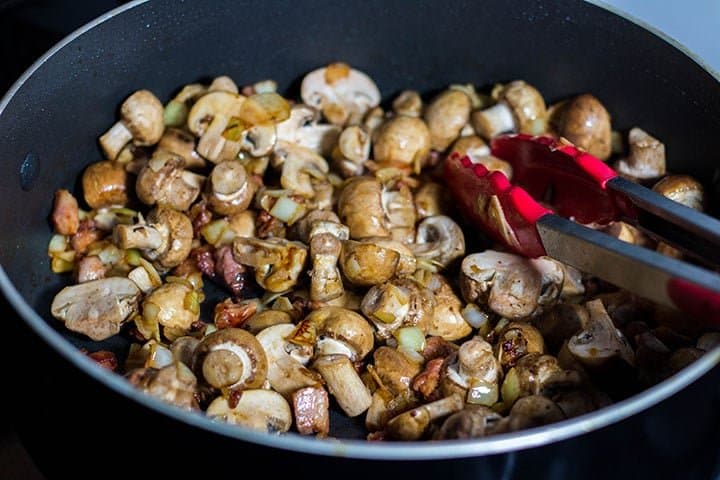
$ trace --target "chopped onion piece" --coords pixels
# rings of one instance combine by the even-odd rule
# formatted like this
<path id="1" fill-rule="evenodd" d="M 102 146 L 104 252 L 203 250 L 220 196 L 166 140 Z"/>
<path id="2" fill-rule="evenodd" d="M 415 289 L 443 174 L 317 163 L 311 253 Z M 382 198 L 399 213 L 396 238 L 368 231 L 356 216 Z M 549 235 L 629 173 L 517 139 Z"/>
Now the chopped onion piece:
<path id="1" fill-rule="evenodd" d="M 425 347 L 425 334 L 420 328 L 414 326 L 410 327 L 402 327 L 393 332 L 393 336 L 397 339 L 399 347 L 404 347 L 417 352 L 422 351 Z"/>
<path id="2" fill-rule="evenodd" d="M 471 303 L 465 306 L 465 308 L 461 311 L 461 315 L 469 325 L 476 329 L 482 329 L 487 328 L 489 321 L 489 316 L 476 305 Z"/>
<path id="3" fill-rule="evenodd" d="M 54 234 L 51 239 L 48 245 L 48 255 L 52 257 L 57 253 L 63 252 L 67 249 L 68 245 L 67 237 L 63 235 L 59 234 Z"/>
<path id="4" fill-rule="evenodd" d="M 54 273 L 63 273 L 72 271 L 74 268 L 74 261 L 66 261 L 61 258 L 57 257 L 53 257 L 51 261 L 51 271 Z"/>
<path id="5" fill-rule="evenodd" d="M 162 280 L 159 274 L 153 265 L 144 258 L 140 257 L 139 261 L 141 266 L 146 270 L 153 285 L 156 287 L 160 286 L 162 284 Z"/>
<path id="6" fill-rule="evenodd" d="M 174 99 L 173 98 L 165 107 L 163 115 L 165 126 L 178 127 L 184 125 L 187 119 L 188 109 L 185 103 Z"/>
<path id="7" fill-rule="evenodd" d="M 425 360 L 423 356 L 417 351 L 412 349 L 401 345 L 397 347 L 398 352 L 402 353 L 404 355 L 410 360 L 415 363 L 422 364 Z"/>
<path id="8" fill-rule="evenodd" d="M 305 211 L 305 207 L 287 196 L 281 196 L 275 203 L 269 212 L 274 217 L 284 222 L 289 225 L 291 225 L 304 215 Z"/>

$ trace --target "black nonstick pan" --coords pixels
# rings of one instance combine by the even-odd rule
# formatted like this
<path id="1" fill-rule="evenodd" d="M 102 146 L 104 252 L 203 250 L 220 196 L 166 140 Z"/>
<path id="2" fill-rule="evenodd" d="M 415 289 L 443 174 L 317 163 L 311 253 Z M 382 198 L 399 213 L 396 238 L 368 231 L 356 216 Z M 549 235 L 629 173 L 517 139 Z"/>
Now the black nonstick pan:
<path id="1" fill-rule="evenodd" d="M 248 476 L 251 463 L 270 475 L 333 476 L 346 474 L 436 476 L 444 478 L 519 478 L 638 477 L 652 467 L 661 477 L 706 478 L 713 474 L 720 444 L 718 351 L 710 352 L 685 370 L 645 392 L 592 414 L 537 429 L 470 441 L 447 443 L 377 443 L 362 441 L 358 425 L 335 416 L 334 440 L 318 440 L 295 435 L 271 436 L 219 423 L 175 409 L 135 391 L 127 382 L 100 369 L 76 349 L 90 344 L 60 328 L 49 314 L 49 304 L 64 279 L 51 273 L 45 253 L 50 232 L 47 219 L 55 189 L 74 188 L 82 167 L 101 158 L 96 137 L 115 121 L 118 103 L 136 88 L 148 88 L 165 100 L 182 84 L 227 73 L 240 85 L 261 78 L 276 78 L 283 92 L 294 93 L 304 72 L 340 59 L 370 74 L 388 100 L 408 85 L 428 94 L 450 83 L 473 83 L 479 86 L 521 78 L 533 84 L 551 101 L 589 91 L 603 101 L 619 131 L 640 124 L 667 144 L 669 170 L 690 173 L 703 180 L 712 196 L 717 170 L 717 133 L 720 129 L 720 85 L 716 76 L 666 40 L 600 6 L 572 0 L 542 1 L 373 1 L 355 2 L 307 1 L 166 1 L 130 2 L 81 28 L 47 53 L 22 76 L 0 103 L 0 160 L 3 164 L 0 245 L 0 285 L 16 314 L 6 314 L 4 340 L 14 346 L 8 359 L 6 395 L 12 396 L 26 444 L 45 473 L 98 474 L 96 464 L 114 475 L 186 472 L 193 466 Z M 125 345 L 110 340 L 103 347 L 121 351 Z"/>

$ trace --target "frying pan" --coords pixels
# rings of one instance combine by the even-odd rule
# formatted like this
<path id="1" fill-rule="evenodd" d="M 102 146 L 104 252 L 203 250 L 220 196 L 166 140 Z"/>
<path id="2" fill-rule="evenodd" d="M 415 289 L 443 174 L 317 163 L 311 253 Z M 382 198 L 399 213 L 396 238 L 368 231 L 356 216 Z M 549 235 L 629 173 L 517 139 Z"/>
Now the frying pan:
<path id="1" fill-rule="evenodd" d="M 720 129 L 720 86 L 716 77 L 680 49 L 638 25 L 596 5 L 575 1 L 431 1 L 371 0 L 349 4 L 329 1 L 157 1 L 128 3 L 79 29 L 43 56 L 14 84 L 0 104 L 0 161 L 3 165 L 0 244 L 0 286 L 17 315 L 6 317 L 5 341 L 11 343 L 6 376 L 24 441 L 43 471 L 84 476 L 95 463 L 114 475 L 186 472 L 190 465 L 237 474 L 252 462 L 267 466 L 272 474 L 308 472 L 317 477 L 356 474 L 460 477 L 484 475 L 517 478 L 530 471 L 535 478 L 613 475 L 627 479 L 645 473 L 650 465 L 663 475 L 706 478 L 714 470 L 720 430 L 718 349 L 665 382 L 601 411 L 545 427 L 478 440 L 440 443 L 373 443 L 360 440 L 358 423 L 332 416 L 334 440 L 318 440 L 295 435 L 271 436 L 219 423 L 179 410 L 137 392 L 120 377 L 104 372 L 76 349 L 91 344 L 64 330 L 49 316 L 49 303 L 65 280 L 51 273 L 45 253 L 50 230 L 47 218 L 56 188 L 77 188 L 77 178 L 84 165 L 101 159 L 96 137 L 115 121 L 119 102 L 137 88 L 148 88 L 165 100 L 181 85 L 227 73 L 241 85 L 263 78 L 276 78 L 283 92 L 296 96 L 302 73 L 339 59 L 369 73 L 387 99 L 410 86 L 428 95 L 451 83 L 472 83 L 481 87 L 521 77 L 537 87 L 549 101 L 585 92 L 596 94 L 612 114 L 614 127 L 623 131 L 638 124 L 667 143 L 669 170 L 690 173 L 705 181 L 710 192 L 716 173 L 715 135 Z M 97 346 L 122 352 L 125 345 L 116 338 Z"/>

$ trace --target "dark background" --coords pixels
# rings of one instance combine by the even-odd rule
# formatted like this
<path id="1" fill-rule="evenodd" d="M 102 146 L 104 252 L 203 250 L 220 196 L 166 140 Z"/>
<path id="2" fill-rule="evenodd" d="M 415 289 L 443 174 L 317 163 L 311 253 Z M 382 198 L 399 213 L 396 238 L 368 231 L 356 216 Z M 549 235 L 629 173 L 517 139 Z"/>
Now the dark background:
<path id="1" fill-rule="evenodd" d="M 117 0 L 72 0 L 68 1 L 56 0 L 0 0 L 0 97 L 27 68 L 45 52 L 69 33 L 94 18 L 124 3 Z M 15 424 L 20 425 L 23 413 L 19 417 L 17 407 L 12 401 L 12 389 L 8 383 L 0 392 L 0 478 L 5 479 L 37 480 L 44 478 L 37 468 L 20 440 Z M 17 352 L 12 349 L 12 341 L 8 348 L 3 348 L 0 357 L 3 365 L 12 365 L 16 358 L 25 352 Z M 10 322 L 15 313 L 0 295 L 0 309 L 6 322 Z"/>

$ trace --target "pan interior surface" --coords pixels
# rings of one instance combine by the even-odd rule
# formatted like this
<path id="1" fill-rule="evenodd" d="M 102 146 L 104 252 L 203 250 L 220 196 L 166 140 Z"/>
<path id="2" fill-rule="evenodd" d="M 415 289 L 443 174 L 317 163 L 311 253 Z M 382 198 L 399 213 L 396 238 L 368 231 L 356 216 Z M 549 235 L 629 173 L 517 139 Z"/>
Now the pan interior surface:
<path id="1" fill-rule="evenodd" d="M 165 102 L 181 85 L 227 74 L 240 85 L 267 78 L 275 79 L 284 93 L 296 98 L 302 74 L 333 61 L 344 61 L 372 76 L 387 101 L 409 86 L 427 95 L 452 83 L 471 83 L 485 90 L 495 82 L 523 79 L 536 86 L 550 102 L 587 91 L 600 98 L 611 114 L 614 128 L 624 131 L 638 124 L 667 144 L 669 170 L 690 173 L 710 183 L 715 173 L 715 133 L 720 130 L 720 88 L 715 78 L 689 58 L 643 28 L 596 6 L 569 0 L 550 2 L 521 1 L 510 7 L 503 1 L 469 2 L 425 1 L 411 4 L 399 1 L 362 1 L 351 5 L 327 1 L 294 1 L 136 2 L 118 9 L 72 35 L 32 67 L 0 103 L 0 130 L 4 135 L 0 155 L 6 173 L 2 180 L 4 229 L 0 239 L 1 282 L 7 297 L 33 329 L 77 366 L 124 395 L 182 421 L 226 435 L 265 445 L 329 455 L 382 459 L 447 458 L 504 452 L 539 445 L 590 431 L 630 416 L 678 391 L 718 363 L 718 353 L 709 354 L 676 377 L 624 402 L 587 416 L 531 431 L 454 444 L 373 444 L 360 440 L 361 422 L 333 416 L 337 440 L 314 440 L 293 435 L 273 437 L 210 421 L 200 415 L 186 413 L 135 392 L 125 381 L 102 371 L 71 346 L 124 349 L 121 339 L 111 339 L 98 347 L 64 330 L 49 314 L 50 301 L 66 279 L 51 273 L 45 253 L 51 230 L 48 221 L 54 190 L 65 187 L 80 195 L 77 178 L 85 165 L 102 159 L 96 138 L 115 122 L 119 102 L 135 89 L 148 88 Z M 253 28 L 238 28 L 244 12 L 253 12 Z"/>

